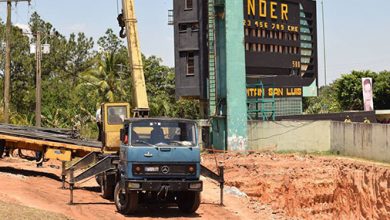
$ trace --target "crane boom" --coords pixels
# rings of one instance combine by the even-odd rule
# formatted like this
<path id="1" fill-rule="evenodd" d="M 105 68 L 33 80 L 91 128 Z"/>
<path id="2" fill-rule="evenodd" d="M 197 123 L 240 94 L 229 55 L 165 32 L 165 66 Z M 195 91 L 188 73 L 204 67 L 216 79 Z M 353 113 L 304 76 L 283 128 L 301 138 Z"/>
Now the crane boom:
<path id="1" fill-rule="evenodd" d="M 129 56 L 129 63 L 131 67 L 132 72 L 133 92 L 132 96 L 133 98 L 133 117 L 147 117 L 149 113 L 149 106 L 147 96 L 143 66 L 142 58 L 140 48 L 138 35 L 137 22 L 135 14 L 134 0 L 122 0 L 123 12 L 123 20 L 125 23 L 126 32 L 127 36 L 128 52 Z"/>

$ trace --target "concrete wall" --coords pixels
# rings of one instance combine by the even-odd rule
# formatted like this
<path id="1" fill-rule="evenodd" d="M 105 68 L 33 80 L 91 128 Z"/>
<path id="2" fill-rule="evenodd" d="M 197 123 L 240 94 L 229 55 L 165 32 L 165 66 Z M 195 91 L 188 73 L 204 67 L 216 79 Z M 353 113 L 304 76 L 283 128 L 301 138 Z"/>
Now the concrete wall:
<path id="1" fill-rule="evenodd" d="M 342 155 L 356 157 L 378 161 L 390 162 L 390 125 L 374 124 L 352 123 L 321 121 L 292 121 L 270 122 L 248 121 L 248 146 L 250 150 L 295 151 L 306 151 L 310 152 L 327 151 L 332 151 L 340 153 Z"/>
<path id="2" fill-rule="evenodd" d="M 364 158 L 377 161 L 390 162 L 390 125 L 374 124 L 352 123 L 332 122 L 331 135 L 331 150 L 340 153 L 341 155 Z"/>
<path id="3" fill-rule="evenodd" d="M 316 151 L 330 151 L 330 133 L 331 121 L 286 121 L 272 122 L 250 121 L 248 123 L 248 145 L 250 150 L 263 150 L 286 151 L 307 151 L 311 152 Z"/>

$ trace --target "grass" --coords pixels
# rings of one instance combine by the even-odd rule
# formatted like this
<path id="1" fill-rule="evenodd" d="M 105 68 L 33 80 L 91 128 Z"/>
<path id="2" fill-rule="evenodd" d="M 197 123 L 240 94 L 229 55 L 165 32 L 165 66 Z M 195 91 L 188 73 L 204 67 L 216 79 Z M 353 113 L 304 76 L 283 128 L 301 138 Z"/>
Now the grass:
<path id="1" fill-rule="evenodd" d="M 48 220 L 46 219 L 55 220 L 69 220 L 71 219 L 61 214 L 54 213 L 46 211 L 19 205 L 15 204 L 7 203 L 0 201 L 0 219 L 19 220 L 17 219 L 30 220 Z"/>
<path id="2" fill-rule="evenodd" d="M 81 127 L 80 132 L 81 137 L 93 140 L 96 140 L 98 136 L 98 132 L 96 124 L 92 123 L 87 123 Z"/>

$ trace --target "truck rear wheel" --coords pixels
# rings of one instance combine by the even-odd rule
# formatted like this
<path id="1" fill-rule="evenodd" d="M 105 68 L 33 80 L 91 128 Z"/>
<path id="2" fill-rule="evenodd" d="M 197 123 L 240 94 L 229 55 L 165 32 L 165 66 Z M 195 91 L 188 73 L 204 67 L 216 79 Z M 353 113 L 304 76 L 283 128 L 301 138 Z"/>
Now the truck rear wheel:
<path id="1" fill-rule="evenodd" d="M 193 192 L 189 191 L 187 192 L 183 192 L 179 195 L 178 202 L 178 206 L 180 210 L 186 213 L 191 214 L 193 213 L 199 208 L 200 204 L 200 192 Z"/>
<path id="2" fill-rule="evenodd" d="M 115 185 L 115 175 L 108 175 L 105 174 L 101 175 L 100 183 L 102 196 L 102 197 L 106 199 L 113 199 L 114 195 Z"/>
<path id="3" fill-rule="evenodd" d="M 138 193 L 135 191 L 130 191 L 124 190 L 121 186 L 120 182 L 118 182 L 115 188 L 114 199 L 117 210 L 119 212 L 122 214 L 134 214 L 136 211 L 138 207 Z"/>

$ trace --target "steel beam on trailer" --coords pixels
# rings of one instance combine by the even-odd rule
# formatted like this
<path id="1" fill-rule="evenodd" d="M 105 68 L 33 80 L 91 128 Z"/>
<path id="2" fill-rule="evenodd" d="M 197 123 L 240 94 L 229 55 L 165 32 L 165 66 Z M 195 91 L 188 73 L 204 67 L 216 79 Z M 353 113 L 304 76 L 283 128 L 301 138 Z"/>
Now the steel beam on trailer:
<path id="1" fill-rule="evenodd" d="M 69 168 L 65 170 L 65 173 L 68 173 L 71 169 L 76 170 L 81 170 L 86 168 L 92 164 L 96 163 L 98 160 L 98 155 L 101 153 L 99 152 L 91 152 L 88 154 L 80 160 L 74 164 Z"/>
<path id="2" fill-rule="evenodd" d="M 110 170 L 114 170 L 116 167 L 116 166 L 113 162 L 114 160 L 118 160 L 120 158 L 117 156 L 109 155 L 102 159 L 94 165 L 83 172 L 74 178 L 74 183 L 76 183 L 86 179 L 97 175 Z M 73 169 L 72 167 L 71 171 L 71 173 Z"/>

